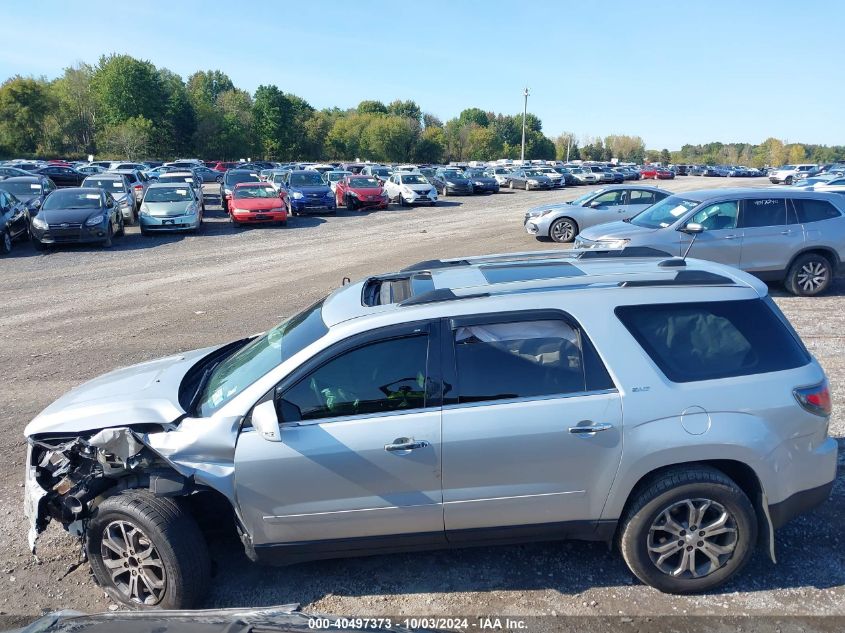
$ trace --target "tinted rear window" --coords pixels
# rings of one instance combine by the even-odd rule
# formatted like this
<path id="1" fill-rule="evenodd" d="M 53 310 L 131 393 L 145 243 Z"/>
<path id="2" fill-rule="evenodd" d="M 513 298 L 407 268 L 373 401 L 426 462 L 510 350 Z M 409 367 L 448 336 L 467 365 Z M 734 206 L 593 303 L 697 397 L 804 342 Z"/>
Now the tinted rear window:
<path id="1" fill-rule="evenodd" d="M 819 221 L 833 218 L 840 217 L 839 211 L 829 202 L 824 200 L 804 199 L 792 199 L 796 210 L 799 223 L 806 223 Z"/>
<path id="2" fill-rule="evenodd" d="M 737 301 L 628 306 L 616 307 L 616 315 L 670 381 L 680 383 L 757 374 L 792 369 L 806 365 L 810 361 L 810 357 L 796 338 L 761 299 Z"/>

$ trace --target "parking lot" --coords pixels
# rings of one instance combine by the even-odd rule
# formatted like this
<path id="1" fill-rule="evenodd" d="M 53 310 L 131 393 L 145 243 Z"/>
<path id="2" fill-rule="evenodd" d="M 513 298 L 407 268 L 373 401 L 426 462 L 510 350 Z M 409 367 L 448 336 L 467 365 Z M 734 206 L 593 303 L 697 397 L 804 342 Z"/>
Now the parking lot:
<path id="1" fill-rule="evenodd" d="M 588 187 L 545 192 L 503 191 L 493 196 L 448 197 L 435 207 L 405 208 L 392 204 L 387 211 L 359 212 L 339 210 L 337 216 L 292 217 L 286 227 L 234 228 L 221 211 L 216 186 L 206 186 L 208 210 L 201 234 L 142 237 L 134 226 L 108 250 L 78 246 L 43 254 L 22 243 L 0 265 L 0 367 L 5 368 L 0 392 L 0 610 L 7 615 L 28 615 L 67 607 L 88 612 L 106 610 L 108 602 L 92 581 L 86 564 L 59 579 L 78 558 L 80 548 L 72 538 L 53 525 L 39 542 L 40 564 L 27 553 L 23 498 L 24 425 L 46 406 L 73 386 L 112 369 L 177 352 L 229 341 L 267 328 L 340 285 L 342 280 L 396 269 L 419 260 L 498 252 L 566 247 L 537 241 L 522 230 L 522 215 L 529 206 L 575 198 Z M 688 597 L 664 595 L 634 580 L 619 555 L 600 544 L 571 542 L 444 551 L 308 563 L 285 568 L 251 566 L 236 539 L 214 537 L 211 542 L 217 577 L 205 607 L 246 607 L 298 602 L 311 611 L 364 615 L 577 614 L 642 615 L 845 614 L 845 549 L 841 527 L 845 519 L 845 488 L 841 470 L 832 501 L 778 531 L 778 565 L 773 565 L 761 549 L 738 580 L 710 595 Z M 813 300 L 791 296 L 775 285 L 771 292 L 829 375 L 834 400 L 831 434 L 845 437 L 843 406 L 845 395 L 845 283 L 838 281 L 827 295 Z M 656 185 L 674 191 L 717 186 L 769 186 L 767 179 L 679 177 Z"/>

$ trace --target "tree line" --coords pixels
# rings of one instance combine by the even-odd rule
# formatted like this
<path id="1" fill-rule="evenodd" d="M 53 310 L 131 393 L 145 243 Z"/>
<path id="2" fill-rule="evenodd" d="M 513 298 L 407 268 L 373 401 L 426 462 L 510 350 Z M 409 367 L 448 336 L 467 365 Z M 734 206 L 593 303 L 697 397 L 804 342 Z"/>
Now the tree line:
<path id="1" fill-rule="evenodd" d="M 0 84 L 0 157 L 52 157 L 83 158 L 90 153 L 102 158 L 170 158 L 189 156 L 226 160 L 245 158 L 285 161 L 298 160 L 362 159 L 371 161 L 431 163 L 520 157 L 523 116 L 502 114 L 471 107 L 445 123 L 410 100 L 396 100 L 388 104 L 368 99 L 349 109 L 329 108 L 318 110 L 300 97 L 272 85 L 260 85 L 253 94 L 239 88 L 220 70 L 197 71 L 185 80 L 169 70 L 128 55 L 102 56 L 96 65 L 81 63 L 68 68 L 56 79 L 15 76 Z M 789 162 L 831 162 L 845 159 L 845 146 L 787 144 L 773 137 L 758 145 L 741 143 L 685 145 L 678 151 L 647 149 L 641 136 L 617 135 L 578 138 L 570 132 L 551 139 L 544 134 L 541 120 L 530 112 L 525 118 L 525 156 L 529 159 L 609 160 L 717 164 L 778 165 Z"/>

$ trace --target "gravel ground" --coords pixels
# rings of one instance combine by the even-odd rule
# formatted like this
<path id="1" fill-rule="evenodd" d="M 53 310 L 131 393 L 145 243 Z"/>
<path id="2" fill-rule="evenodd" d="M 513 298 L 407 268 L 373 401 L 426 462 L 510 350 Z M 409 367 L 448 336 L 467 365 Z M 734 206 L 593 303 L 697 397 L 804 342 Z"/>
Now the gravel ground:
<path id="1" fill-rule="evenodd" d="M 28 617 L 64 607 L 94 613 L 110 606 L 84 565 L 62 577 L 78 557 L 78 543 L 54 526 L 40 539 L 40 564 L 28 554 L 23 506 L 24 425 L 54 399 L 81 382 L 112 369 L 180 351 L 225 342 L 267 328 L 338 286 L 344 276 L 356 278 L 432 258 L 558 247 L 537 241 L 522 230 L 521 217 L 528 206 L 575 198 L 585 187 L 553 192 L 504 192 L 490 197 L 449 198 L 434 208 L 398 208 L 369 213 L 338 212 L 337 217 L 292 218 L 287 227 L 231 228 L 217 204 L 211 204 L 201 235 L 140 237 L 136 226 L 110 250 L 77 246 L 44 255 L 21 243 L 0 265 L 0 305 L 4 306 L 0 331 L 0 367 L 4 368 L 0 426 L 0 615 Z M 266 568 L 249 564 L 236 540 L 216 538 L 210 543 L 218 571 L 206 607 L 247 607 L 299 602 L 308 610 L 329 613 L 382 615 L 471 614 L 528 615 L 732 615 L 845 614 L 845 549 L 841 530 L 845 489 L 841 473 L 831 502 L 784 527 L 778 534 L 779 565 L 772 564 L 761 550 L 739 579 L 713 594 L 689 597 L 664 595 L 634 580 L 618 554 L 602 545 L 570 542 L 459 550 L 308 563 L 285 568 Z M 841 439 L 845 433 L 843 418 L 844 282 L 838 282 L 827 296 L 815 299 L 794 298 L 773 286 L 771 292 L 830 376 L 835 403 L 830 432 Z M 675 192 L 702 187 L 769 185 L 764 179 L 709 179 L 686 177 L 658 184 Z M 207 201 L 218 203 L 214 187 L 207 187 Z"/>

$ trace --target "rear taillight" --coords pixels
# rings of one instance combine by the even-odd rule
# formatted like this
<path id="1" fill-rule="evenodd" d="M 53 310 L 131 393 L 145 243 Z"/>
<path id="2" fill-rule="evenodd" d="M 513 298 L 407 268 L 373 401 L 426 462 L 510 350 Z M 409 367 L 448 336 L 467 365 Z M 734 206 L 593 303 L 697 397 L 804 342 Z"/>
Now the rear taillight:
<path id="1" fill-rule="evenodd" d="M 814 386 L 800 388 L 796 388 L 793 392 L 796 399 L 802 407 L 809 412 L 824 417 L 830 416 L 832 409 L 829 388 L 826 380 L 819 384 Z"/>

